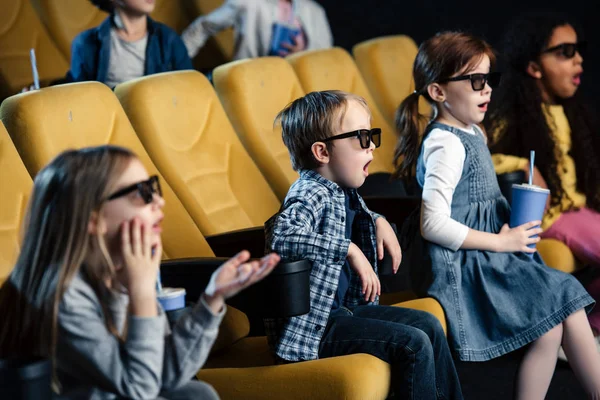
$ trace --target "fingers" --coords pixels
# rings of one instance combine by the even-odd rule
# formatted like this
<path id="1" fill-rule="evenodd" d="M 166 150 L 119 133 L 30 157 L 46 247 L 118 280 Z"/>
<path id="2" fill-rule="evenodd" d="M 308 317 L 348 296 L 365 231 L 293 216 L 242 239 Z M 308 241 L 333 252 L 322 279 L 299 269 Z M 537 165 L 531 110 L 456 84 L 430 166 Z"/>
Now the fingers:
<path id="1" fill-rule="evenodd" d="M 160 262 L 162 255 L 162 243 L 159 239 L 159 242 L 154 246 L 152 256 L 152 260 L 157 263 L 161 263 Z"/>
<path id="2" fill-rule="evenodd" d="M 128 221 L 124 221 L 121 227 L 121 243 L 122 251 L 124 256 L 128 256 L 131 255 L 132 251 L 130 237 L 130 222 Z"/>
<path id="3" fill-rule="evenodd" d="M 131 237 L 132 251 L 134 255 L 139 255 L 142 250 L 141 235 L 141 230 L 140 221 L 136 218 L 134 218 L 131 225 Z"/>
<path id="4" fill-rule="evenodd" d="M 402 252 L 400 247 L 398 248 L 399 252 L 398 263 L 393 270 L 393 273 L 396 274 L 402 261 Z"/>
<path id="5" fill-rule="evenodd" d="M 247 261 L 250 257 L 250 253 L 246 250 L 243 250 L 227 261 L 223 264 L 221 268 L 236 268 Z"/>
<path id="6" fill-rule="evenodd" d="M 528 237 L 525 242 L 527 245 L 539 243 L 538 242 L 542 239 L 538 236 L 530 236 L 532 237 Z"/>
<path id="7" fill-rule="evenodd" d="M 526 230 L 531 230 L 529 229 L 536 227 L 540 225 L 542 221 L 537 220 L 535 221 L 528 222 L 526 223 L 521 225 L 520 228 L 522 228 Z"/>
<path id="8" fill-rule="evenodd" d="M 152 258 L 152 250 L 151 237 L 150 239 L 151 233 L 151 229 L 146 222 L 140 225 L 141 232 L 141 236 L 142 238 L 141 249 L 143 250 L 143 254 L 145 257 Z"/>
<path id="9" fill-rule="evenodd" d="M 280 261 L 280 256 L 274 253 L 270 253 L 262 258 L 256 277 L 255 282 L 263 278 L 269 274 Z"/>

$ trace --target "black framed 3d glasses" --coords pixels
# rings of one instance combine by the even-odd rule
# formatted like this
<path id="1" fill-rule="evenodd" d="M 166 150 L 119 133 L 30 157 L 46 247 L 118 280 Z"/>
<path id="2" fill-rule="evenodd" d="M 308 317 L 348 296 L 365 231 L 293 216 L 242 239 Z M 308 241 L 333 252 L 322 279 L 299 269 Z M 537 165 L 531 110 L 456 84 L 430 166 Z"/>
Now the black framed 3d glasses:
<path id="1" fill-rule="evenodd" d="M 154 198 L 154 194 L 157 194 L 162 197 L 162 192 L 159 181 L 159 177 L 155 175 L 149 178 L 148 180 L 136 183 L 119 190 L 108 197 L 108 201 L 124 196 L 132 192 L 137 190 L 140 196 L 146 204 L 150 204 Z"/>
<path id="2" fill-rule="evenodd" d="M 573 58 L 577 52 L 583 57 L 586 50 L 587 46 L 586 42 L 582 41 L 577 43 L 563 43 L 559 45 L 551 47 L 543 51 L 542 50 L 542 54 L 551 53 L 555 53 L 567 59 Z"/>
<path id="3" fill-rule="evenodd" d="M 482 73 L 478 73 L 458 76 L 450 78 L 444 79 L 437 82 L 441 83 L 452 82 L 457 81 L 470 80 L 472 89 L 475 91 L 480 91 L 484 89 L 486 82 L 492 89 L 498 86 L 500 82 L 501 78 L 501 72 L 492 72 L 486 74 Z"/>
<path id="4" fill-rule="evenodd" d="M 354 131 L 340 134 L 332 136 L 323 140 L 325 142 L 341 139 L 354 137 L 358 137 L 360 141 L 361 148 L 366 149 L 370 147 L 372 141 L 376 148 L 380 147 L 381 141 L 381 128 L 374 128 L 372 129 L 361 129 Z"/>

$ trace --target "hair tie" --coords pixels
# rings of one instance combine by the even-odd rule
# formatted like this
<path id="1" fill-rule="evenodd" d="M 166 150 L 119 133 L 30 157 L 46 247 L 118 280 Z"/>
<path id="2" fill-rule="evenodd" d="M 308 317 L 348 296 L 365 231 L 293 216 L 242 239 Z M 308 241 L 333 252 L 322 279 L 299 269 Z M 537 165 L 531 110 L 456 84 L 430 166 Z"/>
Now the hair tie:
<path id="1" fill-rule="evenodd" d="M 419 91 L 415 90 L 414 89 L 413 94 L 415 94 L 420 95 Z"/>

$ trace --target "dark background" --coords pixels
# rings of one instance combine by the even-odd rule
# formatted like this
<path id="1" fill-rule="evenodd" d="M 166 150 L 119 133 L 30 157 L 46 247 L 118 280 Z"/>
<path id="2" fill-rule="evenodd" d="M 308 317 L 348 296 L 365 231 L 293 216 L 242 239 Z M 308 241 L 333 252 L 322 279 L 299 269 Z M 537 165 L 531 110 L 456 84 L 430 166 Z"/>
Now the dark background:
<path id="1" fill-rule="evenodd" d="M 316 0 L 325 8 L 332 30 L 335 44 L 350 51 L 354 45 L 362 41 L 384 35 L 406 34 L 412 37 L 418 44 L 438 32 L 445 30 L 457 30 L 468 31 L 485 39 L 493 46 L 497 48 L 508 20 L 522 12 L 529 11 L 555 11 L 563 13 L 572 18 L 583 30 L 588 46 L 583 65 L 584 71 L 580 90 L 596 107 L 600 104 L 595 93 L 600 93 L 600 75 L 593 72 L 600 68 L 600 57 L 594 52 L 598 47 L 600 33 L 600 12 L 595 10 L 599 6 L 591 7 L 598 0 L 505 0 L 501 1 L 469 0 Z"/>

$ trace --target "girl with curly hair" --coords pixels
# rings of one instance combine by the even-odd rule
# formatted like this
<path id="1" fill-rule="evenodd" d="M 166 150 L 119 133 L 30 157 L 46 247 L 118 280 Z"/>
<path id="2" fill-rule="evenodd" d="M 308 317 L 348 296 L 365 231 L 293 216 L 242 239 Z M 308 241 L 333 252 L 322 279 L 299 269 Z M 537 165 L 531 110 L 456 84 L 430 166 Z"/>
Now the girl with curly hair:
<path id="1" fill-rule="evenodd" d="M 496 171 L 500 174 L 520 169 L 529 170 L 527 158 L 531 149 L 536 151 L 536 172 L 533 182 L 549 189 L 551 193 L 542 224 L 542 237 L 560 240 L 570 248 L 578 260 L 587 265 L 600 266 L 600 238 L 597 234 L 600 224 L 600 139 L 597 122 L 577 91 L 581 83 L 584 46 L 573 24 L 562 15 L 551 13 L 524 14 L 513 21 L 504 36 L 503 51 L 507 64 L 502 83 L 495 96 L 491 112 L 485 122 Z M 588 317 L 598 342 L 600 331 L 600 312 L 594 310 Z M 587 288 L 595 299 L 600 298 L 600 280 L 592 282 Z"/>

